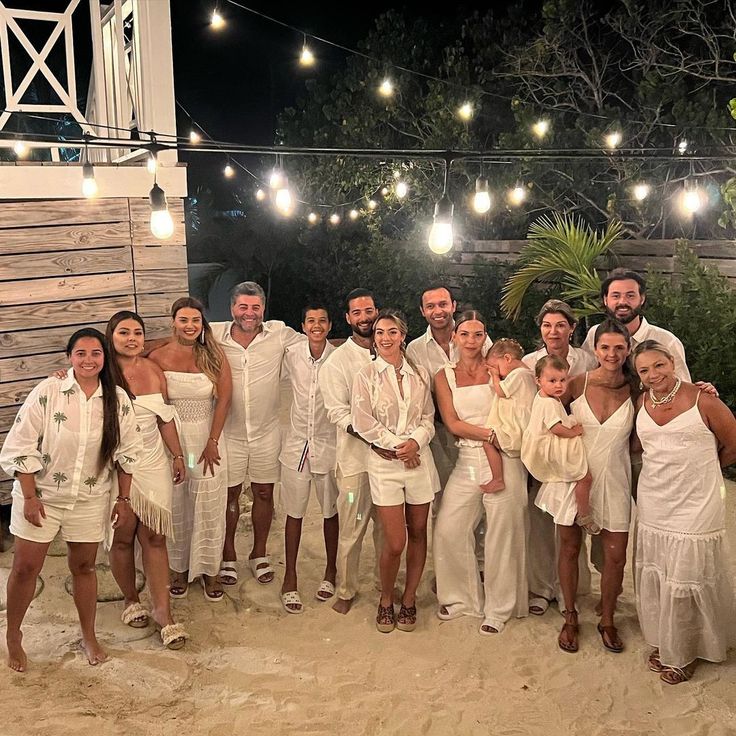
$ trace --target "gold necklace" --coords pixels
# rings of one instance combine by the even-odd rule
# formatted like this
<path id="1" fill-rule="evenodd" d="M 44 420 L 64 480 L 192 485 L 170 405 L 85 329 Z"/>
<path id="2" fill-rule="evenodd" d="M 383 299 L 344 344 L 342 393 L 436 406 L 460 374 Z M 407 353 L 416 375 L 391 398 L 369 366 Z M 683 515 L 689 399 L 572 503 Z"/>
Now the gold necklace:
<path id="1" fill-rule="evenodd" d="M 657 398 L 652 388 L 649 389 L 649 395 L 652 405 L 656 407 L 661 405 L 671 403 L 674 399 L 682 383 L 681 379 L 678 377 L 672 390 L 665 396 L 661 398 Z"/>

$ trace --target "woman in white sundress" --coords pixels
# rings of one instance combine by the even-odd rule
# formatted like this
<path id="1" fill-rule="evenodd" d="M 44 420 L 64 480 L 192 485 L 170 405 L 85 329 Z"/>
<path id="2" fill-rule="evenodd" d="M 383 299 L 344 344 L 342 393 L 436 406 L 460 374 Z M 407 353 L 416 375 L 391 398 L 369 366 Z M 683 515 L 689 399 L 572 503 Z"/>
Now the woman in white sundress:
<path id="1" fill-rule="evenodd" d="M 721 468 L 736 461 L 736 419 L 719 399 L 676 377 L 673 356 L 661 345 L 648 339 L 634 350 L 634 364 L 645 390 L 638 403 L 636 430 L 643 449 L 642 467 L 637 496 L 638 513 L 635 576 L 638 615 L 645 640 L 653 647 L 647 664 L 666 684 L 678 684 L 690 678 L 699 659 L 715 662 L 725 661 L 728 646 L 734 643 L 735 614 L 725 526 L 725 491 Z"/>
<path id="2" fill-rule="evenodd" d="M 175 489 L 173 503 L 173 538 L 168 544 L 170 565 L 173 572 L 170 594 L 173 598 L 186 598 L 189 583 L 199 576 L 202 580 L 204 598 L 210 602 L 221 602 L 224 594 L 218 579 L 224 538 L 227 497 L 227 475 L 220 438 L 231 399 L 232 385 L 229 365 L 221 349 L 213 338 L 200 302 L 190 297 L 183 297 L 172 304 L 173 340 L 154 351 L 148 356 L 164 370 L 170 401 L 176 409 L 181 422 L 181 442 L 188 471 L 187 481 Z"/>

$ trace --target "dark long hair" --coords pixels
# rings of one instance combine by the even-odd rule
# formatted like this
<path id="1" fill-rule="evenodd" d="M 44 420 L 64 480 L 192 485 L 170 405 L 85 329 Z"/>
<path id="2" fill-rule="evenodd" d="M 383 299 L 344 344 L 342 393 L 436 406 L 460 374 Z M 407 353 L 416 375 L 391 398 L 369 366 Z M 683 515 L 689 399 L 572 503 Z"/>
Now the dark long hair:
<path id="1" fill-rule="evenodd" d="M 98 377 L 102 388 L 103 410 L 103 426 L 98 465 L 98 473 L 111 461 L 120 442 L 120 430 L 118 416 L 117 377 L 118 371 L 116 362 L 112 357 L 112 352 L 104 335 L 95 328 L 86 327 L 76 331 L 70 337 L 66 347 L 66 353 L 69 358 L 77 342 L 83 338 L 95 338 L 100 344 L 103 351 L 103 365 Z"/>
<path id="2" fill-rule="evenodd" d="M 105 336 L 112 354 L 116 357 L 113 338 L 114 331 L 121 322 L 128 319 L 136 321 L 141 327 L 145 335 L 145 326 L 143 320 L 137 313 L 127 310 L 121 310 L 113 315 L 108 322 L 106 328 Z M 131 399 L 135 398 L 115 357 L 115 372 L 117 385 L 124 389 Z"/>
<path id="3" fill-rule="evenodd" d="M 616 319 L 609 317 L 596 327 L 594 335 L 594 347 L 597 347 L 600 339 L 604 334 L 616 334 L 622 336 L 625 340 L 628 347 L 631 348 L 631 336 L 626 326 Z M 623 364 L 622 370 L 625 380 L 629 384 L 634 398 L 639 392 L 639 380 L 632 362 L 631 352 Z"/>

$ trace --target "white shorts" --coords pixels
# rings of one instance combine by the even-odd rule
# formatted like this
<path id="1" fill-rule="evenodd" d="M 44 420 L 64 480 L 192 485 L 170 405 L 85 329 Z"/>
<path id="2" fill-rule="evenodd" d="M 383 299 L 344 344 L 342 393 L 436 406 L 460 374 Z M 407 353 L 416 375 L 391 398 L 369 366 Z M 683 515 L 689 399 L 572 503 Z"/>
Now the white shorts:
<path id="1" fill-rule="evenodd" d="M 281 465 L 281 504 L 286 515 L 299 520 L 305 516 L 308 504 L 311 485 L 312 480 L 315 485 L 316 496 L 325 519 L 332 518 L 337 512 L 337 501 L 338 491 L 334 471 L 322 474 L 310 472 L 309 460 L 307 459 L 301 472 Z"/>
<path id="2" fill-rule="evenodd" d="M 226 435 L 228 487 L 234 487 L 248 482 L 257 483 L 276 483 L 279 479 L 280 466 L 279 459 L 281 435 L 278 425 L 268 435 L 249 444 L 245 438 Z"/>
<path id="3" fill-rule="evenodd" d="M 25 540 L 40 543 L 50 543 L 61 529 L 62 538 L 65 542 L 98 543 L 104 539 L 110 512 L 110 495 L 106 494 L 94 496 L 80 495 L 71 509 L 66 509 L 43 503 L 46 517 L 41 519 L 41 527 L 34 526 L 23 517 L 24 502 L 22 497 L 13 493 L 12 502 L 10 530 L 12 534 Z"/>
<path id="4" fill-rule="evenodd" d="M 440 488 L 440 482 L 431 452 L 427 446 L 420 453 L 421 465 L 408 471 L 400 460 L 385 460 L 375 453 L 371 453 L 368 468 L 371 495 L 375 506 L 391 506 L 407 504 L 419 505 L 431 502 Z"/>

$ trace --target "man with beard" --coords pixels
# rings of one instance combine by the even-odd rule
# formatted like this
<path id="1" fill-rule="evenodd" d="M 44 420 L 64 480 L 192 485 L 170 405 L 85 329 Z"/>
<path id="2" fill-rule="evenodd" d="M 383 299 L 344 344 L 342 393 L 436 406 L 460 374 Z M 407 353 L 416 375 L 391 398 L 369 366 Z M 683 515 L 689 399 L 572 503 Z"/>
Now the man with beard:
<path id="1" fill-rule="evenodd" d="M 235 534 L 240 513 L 239 499 L 243 483 L 249 480 L 253 496 L 252 514 L 253 544 L 248 563 L 256 580 L 264 585 L 273 581 L 274 573 L 267 556 L 266 546 L 273 516 L 273 486 L 279 478 L 280 427 L 279 422 L 280 376 L 282 359 L 288 347 L 308 339 L 278 320 L 263 321 L 266 300 L 264 290 L 256 282 L 242 282 L 231 290 L 231 322 L 211 323 L 213 334 L 224 350 L 232 372 L 233 388 L 232 401 L 223 434 L 226 440 L 228 483 L 228 501 L 226 513 L 226 529 L 220 577 L 222 584 L 234 585 L 237 581 Z"/>
<path id="2" fill-rule="evenodd" d="M 684 382 L 692 382 L 686 362 L 684 348 L 680 340 L 672 333 L 662 328 L 649 324 L 641 313 L 646 300 L 646 282 L 638 273 L 619 268 L 612 271 L 602 284 L 601 295 L 607 314 L 625 324 L 631 336 L 631 351 L 644 340 L 653 340 L 667 348 L 674 358 L 675 374 Z M 589 330 L 582 348 L 594 356 L 594 337 L 596 325 Z"/>
<path id="3" fill-rule="evenodd" d="M 367 457 L 371 450 L 389 457 L 391 453 L 371 446 L 353 431 L 350 402 L 354 377 L 371 360 L 372 330 L 377 313 L 373 296 L 369 290 L 357 288 L 350 292 L 346 298 L 346 320 L 352 331 L 351 336 L 329 356 L 322 367 L 318 378 L 328 418 L 337 428 L 336 473 L 338 492 L 337 506 L 339 522 L 339 536 L 337 558 L 338 588 L 334 610 L 345 615 L 349 611 L 359 587 L 359 564 L 362 544 L 369 522 L 373 518 L 373 536 L 377 558 L 380 548 L 380 526 L 372 501 L 367 472 Z"/>

